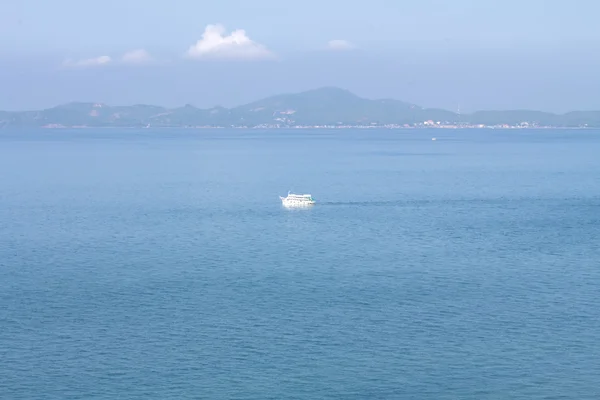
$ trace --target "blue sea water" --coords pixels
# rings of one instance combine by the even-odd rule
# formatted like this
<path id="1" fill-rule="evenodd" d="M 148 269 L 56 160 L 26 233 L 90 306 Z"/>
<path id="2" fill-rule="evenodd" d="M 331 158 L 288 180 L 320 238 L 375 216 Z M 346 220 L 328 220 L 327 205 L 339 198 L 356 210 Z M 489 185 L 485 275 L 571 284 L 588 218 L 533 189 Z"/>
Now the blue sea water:
<path id="1" fill-rule="evenodd" d="M 600 399 L 600 131 L 587 130 L 326 130 L 322 131 L 186 130 L 50 130 L 0 133 L 0 399 Z M 289 190 L 311 193 L 319 203 L 310 209 L 284 210 L 278 198 Z"/>

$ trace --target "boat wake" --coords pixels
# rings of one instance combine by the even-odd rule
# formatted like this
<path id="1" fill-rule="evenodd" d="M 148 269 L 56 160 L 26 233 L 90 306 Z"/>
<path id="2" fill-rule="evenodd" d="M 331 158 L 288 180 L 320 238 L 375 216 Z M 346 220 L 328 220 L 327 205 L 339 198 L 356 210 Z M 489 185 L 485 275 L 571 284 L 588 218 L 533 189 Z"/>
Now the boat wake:
<path id="1" fill-rule="evenodd" d="M 325 206 L 389 206 L 400 205 L 404 203 L 400 201 L 365 201 L 361 202 L 322 202 L 318 205 Z"/>

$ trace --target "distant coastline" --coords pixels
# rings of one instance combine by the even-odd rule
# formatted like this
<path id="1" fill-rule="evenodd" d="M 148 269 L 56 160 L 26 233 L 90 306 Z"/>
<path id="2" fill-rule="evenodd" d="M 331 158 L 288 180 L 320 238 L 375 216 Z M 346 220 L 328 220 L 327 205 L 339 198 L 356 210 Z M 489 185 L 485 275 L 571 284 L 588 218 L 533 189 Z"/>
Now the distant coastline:
<path id="1" fill-rule="evenodd" d="M 505 129 L 600 128 L 600 111 L 576 111 L 560 114 L 526 110 L 492 111 L 480 111 L 468 114 L 461 114 L 441 109 L 424 108 L 413 104 L 391 99 L 372 100 L 361 98 L 346 90 L 330 87 L 326 87 L 305 92 L 274 96 L 234 108 L 214 107 L 207 110 L 188 105 L 176 109 L 149 105 L 111 106 L 100 103 L 70 103 L 43 110 L 15 112 L 0 111 L 0 128 L 45 128 L 49 129 L 116 128 L 171 128 L 214 129 L 223 128 L 246 129 L 415 129 L 425 128 L 446 129 Z"/>
<path id="2" fill-rule="evenodd" d="M 50 126 L 40 126 L 39 129 L 65 129 L 74 130 L 97 129 L 153 129 L 157 130 L 168 129 L 187 129 L 192 130 L 225 129 L 254 130 L 258 129 L 267 130 L 325 130 L 362 129 L 366 130 L 373 129 L 406 130 L 433 129 L 480 129 L 503 130 L 511 130 L 536 129 L 541 130 L 572 129 L 582 130 L 591 129 L 599 129 L 600 127 L 588 126 L 567 127 L 559 126 L 522 126 L 500 125 L 494 126 L 466 125 L 418 126 L 384 125 L 372 125 L 368 126 L 354 125 L 331 125 L 299 126 L 279 126 L 275 125 L 255 126 L 149 126 L 145 127 L 137 126 L 59 126 L 54 125 Z"/>

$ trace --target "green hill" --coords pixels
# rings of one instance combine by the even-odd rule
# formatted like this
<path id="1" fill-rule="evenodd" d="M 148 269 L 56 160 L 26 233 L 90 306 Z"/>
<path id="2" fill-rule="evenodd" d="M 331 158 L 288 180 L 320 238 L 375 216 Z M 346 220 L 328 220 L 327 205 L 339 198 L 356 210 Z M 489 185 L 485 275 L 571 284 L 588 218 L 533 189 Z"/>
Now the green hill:
<path id="1" fill-rule="evenodd" d="M 397 125 L 422 126 L 426 120 L 448 125 L 484 125 L 489 126 L 526 124 L 536 126 L 575 127 L 600 127 L 600 111 L 575 111 L 561 115 L 529 110 L 483 111 L 460 115 L 443 109 L 429 109 L 393 99 L 381 99 L 373 100 L 362 98 L 346 90 L 333 87 L 325 87 L 299 93 L 277 95 L 229 109 L 221 107 L 202 109 L 189 105 L 172 109 L 150 105 L 112 106 L 96 103 L 70 103 L 43 110 L 22 112 L 0 112 L 0 127 L 147 127 L 246 127 L 267 126 L 271 127 L 302 126 L 368 126 Z"/>

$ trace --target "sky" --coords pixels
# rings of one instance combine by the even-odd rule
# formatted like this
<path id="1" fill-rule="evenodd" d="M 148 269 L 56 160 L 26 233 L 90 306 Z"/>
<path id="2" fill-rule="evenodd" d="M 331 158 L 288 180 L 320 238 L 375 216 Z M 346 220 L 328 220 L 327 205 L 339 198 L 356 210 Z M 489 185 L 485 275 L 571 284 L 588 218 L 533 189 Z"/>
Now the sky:
<path id="1" fill-rule="evenodd" d="M 173 107 L 191 103 L 199 107 L 234 106 L 275 94 L 301 91 L 326 86 L 339 86 L 366 98 L 394 98 L 425 106 L 465 111 L 522 108 L 559 112 L 600 109 L 600 31 L 597 17 L 600 13 L 600 2 L 593 0 L 502 0 L 424 0 L 414 1 L 392 0 L 277 0 L 106 0 L 95 2 L 76 0 L 22 0 L 0 3 L 0 110 L 26 110 L 44 108 L 72 101 L 91 101 L 117 105 L 144 103 Z"/>

